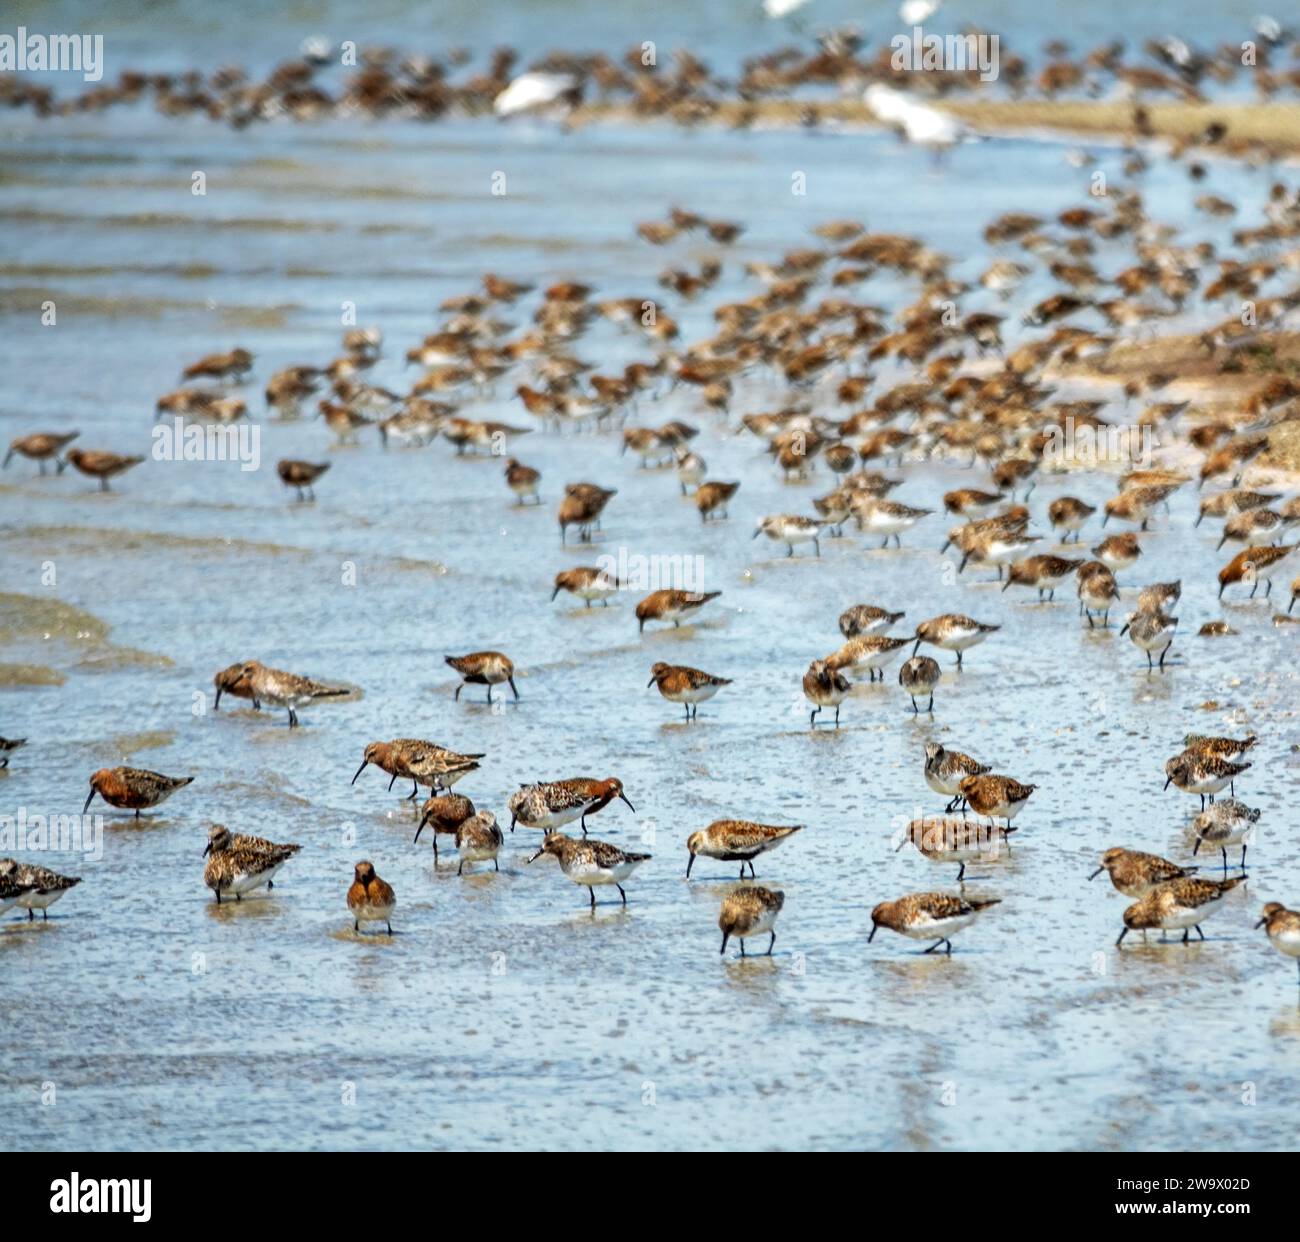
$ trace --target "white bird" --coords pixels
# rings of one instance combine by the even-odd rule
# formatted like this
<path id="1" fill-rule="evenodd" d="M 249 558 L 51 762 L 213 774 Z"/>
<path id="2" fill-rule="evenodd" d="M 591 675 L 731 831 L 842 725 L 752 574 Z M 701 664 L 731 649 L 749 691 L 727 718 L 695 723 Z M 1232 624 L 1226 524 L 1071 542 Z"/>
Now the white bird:
<path id="1" fill-rule="evenodd" d="M 493 105 L 496 115 L 503 117 L 539 110 L 564 99 L 573 97 L 577 89 L 577 81 L 572 75 L 537 72 L 526 72 L 513 80 L 495 99 Z"/>
<path id="2" fill-rule="evenodd" d="M 900 92 L 882 84 L 873 84 L 864 92 L 864 100 L 879 119 L 900 129 L 909 142 L 932 148 L 936 154 L 962 140 L 966 133 L 954 118 L 934 108 L 916 102 Z"/>
<path id="3" fill-rule="evenodd" d="M 920 25 L 936 13 L 941 6 L 940 0 L 904 0 L 898 11 L 899 18 L 906 26 L 913 26 Z"/>

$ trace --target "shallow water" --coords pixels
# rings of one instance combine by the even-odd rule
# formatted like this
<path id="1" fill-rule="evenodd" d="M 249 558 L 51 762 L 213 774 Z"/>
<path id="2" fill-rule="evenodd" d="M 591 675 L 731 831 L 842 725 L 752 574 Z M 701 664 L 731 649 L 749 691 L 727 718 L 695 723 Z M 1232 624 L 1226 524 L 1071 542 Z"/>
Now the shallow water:
<path id="1" fill-rule="evenodd" d="M 146 461 L 103 496 L 80 474 L 41 479 L 22 461 L 0 476 L 4 663 L 60 675 L 62 685 L 0 679 L 0 732 L 31 739 L 0 778 L 4 814 L 76 813 L 93 769 L 120 762 L 198 778 L 151 817 L 105 816 L 103 860 L 46 859 L 86 878 L 44 924 L 0 921 L 0 1136 L 30 1147 L 604 1147 L 1173 1148 L 1292 1148 L 1300 1030 L 1294 969 L 1251 926 L 1263 900 L 1300 901 L 1300 846 L 1284 815 L 1297 785 L 1295 636 L 1262 600 L 1216 602 L 1217 524 L 1191 529 L 1197 497 L 1178 494 L 1121 585 L 1184 579 L 1172 665 L 1156 676 L 1126 638 L 1082 625 L 1070 591 L 1042 606 L 938 555 L 949 521 L 936 513 L 886 553 L 853 534 L 793 559 L 749 535 L 758 514 L 807 510 L 828 481 L 786 486 L 737 419 L 786 395 L 755 381 L 721 419 L 683 390 L 640 402 L 640 422 L 692 421 L 712 477 L 743 479 L 729 522 L 703 527 L 670 473 L 637 469 L 611 436 L 528 434 L 514 449 L 543 472 L 542 507 L 512 508 L 497 459 L 455 458 L 450 449 L 334 448 L 319 421 L 261 422 L 263 467 Z M 333 357 L 344 300 L 388 339 L 374 382 L 404 389 L 401 352 L 435 325 L 435 307 L 493 270 L 521 280 L 587 279 L 602 297 L 657 294 L 656 273 L 714 247 L 647 248 L 631 229 L 679 202 L 750 226 L 708 299 L 668 299 L 688 341 L 706 333 L 712 305 L 754 292 L 741 263 L 806 244 L 810 226 L 844 215 L 920 236 L 979 274 L 982 224 L 1011 207 L 1049 212 L 1080 202 L 1088 179 L 1055 143 L 1006 140 L 958 150 L 942 169 L 884 136 L 512 127 L 466 122 L 229 129 L 126 113 L 42 123 L 7 115 L 0 126 L 0 323 L 13 363 L 0 403 L 0 435 L 76 424 L 86 446 L 148 453 L 153 403 L 194 356 L 243 343 L 258 354 L 249 407 L 274 368 Z M 499 814 L 519 781 L 618 774 L 637 812 L 616 803 L 591 820 L 592 834 L 655 856 L 628 885 L 628 908 L 588 900 L 547 861 L 527 865 L 537 833 L 509 835 L 500 870 L 457 879 L 450 847 L 436 870 L 410 807 L 372 770 L 348 785 L 366 742 L 413 735 L 489 756 L 458 789 Z M 1121 843 L 1185 859 L 1194 798 L 1163 790 L 1163 763 L 1188 731 L 1260 735 L 1240 796 L 1263 811 L 1250 881 L 1206 925 L 1206 943 L 1112 947 L 1127 899 L 1087 877 L 1103 848 Z M 1003 899 L 941 959 L 883 931 L 867 946 L 872 904 L 907 892 L 950 887 L 956 871 L 892 847 L 891 834 L 918 809 L 939 810 L 920 773 L 923 743 L 937 737 L 1040 787 L 1018 821 L 1011 855 L 975 873 L 966 891 Z M 924 617 L 957 610 L 1004 626 L 955 676 L 947 653 L 933 719 L 912 716 L 891 671 L 844 705 L 842 729 L 810 731 L 798 680 L 809 660 L 838 646 L 838 612 L 865 600 Z M 719 960 L 716 919 L 731 867 L 702 860 L 685 881 L 685 836 L 723 815 L 808 825 L 756 870 L 787 895 L 773 958 Z M 637 634 L 632 595 L 591 611 L 548 600 L 555 571 L 619 551 L 700 558 L 705 587 L 724 591 L 695 626 Z M 280 713 L 209 707 L 213 672 L 250 657 L 361 687 L 357 700 L 307 710 L 292 733 Z M 269 894 L 217 908 L 202 883 L 202 845 L 210 822 L 304 845 Z M 512 654 L 522 699 L 490 710 L 473 687 L 456 704 L 444 654 L 490 647 Z M 582 477 L 617 487 L 596 546 L 560 548 L 553 516 L 562 484 Z M 353 934 L 343 900 L 354 860 L 366 857 L 398 890 L 394 938 Z M 660 658 L 736 679 L 689 726 L 644 683 Z M 1157 163 L 1143 185 L 1150 214 L 1224 246 L 1234 225 L 1193 218 L 1185 173 Z M 933 506 L 947 487 L 988 482 L 954 465 L 907 463 L 896 499 Z M 314 504 L 292 504 L 270 468 L 281 455 L 332 461 Z M 1108 497 L 1113 476 L 1044 477 L 1030 500 L 1039 530 L 1053 496 Z M 1214 163 L 1205 186 L 1257 213 L 1269 177 Z M 647 351 L 601 327 L 574 347 L 606 373 Z M 510 379 L 465 412 L 526 426 Z M 862 300 L 896 305 L 900 288 L 882 280 L 859 289 Z M 1196 639 L 1200 623 L 1222 615 L 1240 637 Z M 58 328 L 36 326 L 46 297 L 59 304 Z M 208 172 L 207 197 L 189 195 L 192 170 Z M 488 195 L 493 171 L 507 171 L 509 194 Z M 1119 155 L 1093 148 L 1117 178 Z M 523 325 L 533 302 L 502 313 Z"/>

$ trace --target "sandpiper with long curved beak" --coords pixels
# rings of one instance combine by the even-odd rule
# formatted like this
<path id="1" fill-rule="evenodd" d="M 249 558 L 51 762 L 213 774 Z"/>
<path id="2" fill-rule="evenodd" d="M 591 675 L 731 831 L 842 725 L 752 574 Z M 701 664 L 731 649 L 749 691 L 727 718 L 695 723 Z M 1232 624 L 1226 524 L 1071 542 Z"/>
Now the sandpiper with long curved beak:
<path id="1" fill-rule="evenodd" d="M 518 824 L 549 833 L 580 819 L 583 835 L 587 835 L 585 819 L 588 814 L 596 814 L 616 798 L 622 801 L 635 813 L 635 809 L 624 792 L 622 782 L 617 778 L 599 778 L 580 777 L 521 786 L 508 800 L 507 806 L 511 813 L 511 832 Z"/>
<path id="2" fill-rule="evenodd" d="M 134 810 L 137 819 L 141 811 L 158 806 L 179 790 L 193 781 L 194 777 L 173 778 L 153 771 L 126 767 L 97 770 L 90 778 L 90 792 L 83 807 L 84 816 L 97 793 L 110 805 L 117 808 Z"/>
<path id="3" fill-rule="evenodd" d="M 614 885 L 619 890 L 623 905 L 627 904 L 626 894 L 622 885 L 639 866 L 650 859 L 650 854 L 625 852 L 608 843 L 594 839 L 575 839 L 560 833 L 551 833 L 546 836 L 542 846 L 528 861 L 532 863 L 544 855 L 555 856 L 564 875 L 575 884 L 589 886 L 591 911 L 596 909 L 595 886 Z"/>

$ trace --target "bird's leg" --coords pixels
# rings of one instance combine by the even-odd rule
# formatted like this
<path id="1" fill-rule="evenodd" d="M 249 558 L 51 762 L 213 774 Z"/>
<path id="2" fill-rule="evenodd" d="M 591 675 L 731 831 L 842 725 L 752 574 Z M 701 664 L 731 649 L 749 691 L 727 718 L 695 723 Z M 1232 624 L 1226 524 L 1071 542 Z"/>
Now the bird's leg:
<path id="1" fill-rule="evenodd" d="M 622 903 L 625 907 L 627 903 L 625 891 L 622 889 L 621 885 L 616 884 L 622 900 Z"/>
<path id="2" fill-rule="evenodd" d="M 773 949 L 775 938 L 775 933 L 773 930 L 770 934 L 769 948 L 767 952 L 767 956 L 772 956 Z"/>
<path id="3" fill-rule="evenodd" d="M 596 905 L 594 894 L 594 887 L 589 885 L 590 905 L 591 911 L 594 913 Z"/>

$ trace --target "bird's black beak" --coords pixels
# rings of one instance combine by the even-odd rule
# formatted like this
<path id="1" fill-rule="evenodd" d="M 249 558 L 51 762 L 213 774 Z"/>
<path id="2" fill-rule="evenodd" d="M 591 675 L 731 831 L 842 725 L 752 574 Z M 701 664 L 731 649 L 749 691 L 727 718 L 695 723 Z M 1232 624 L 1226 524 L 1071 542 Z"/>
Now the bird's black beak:
<path id="1" fill-rule="evenodd" d="M 561 588 L 558 586 L 556 586 L 553 591 L 551 598 L 551 603 L 556 599 Z"/>
<path id="2" fill-rule="evenodd" d="M 873 939 L 878 926 L 877 924 L 873 924 L 872 929 L 868 937 L 868 943 L 871 943 Z"/>
<path id="3" fill-rule="evenodd" d="M 540 849 L 526 861 L 530 864 L 538 858 L 545 852 L 544 849 Z"/>
<path id="4" fill-rule="evenodd" d="M 92 787 L 84 805 L 82 814 L 84 816 L 97 791 Z"/>
<path id="5" fill-rule="evenodd" d="M 413 843 L 418 843 L 419 837 L 423 828 L 428 821 L 428 817 L 426 814 L 421 820 L 417 828 Z"/>
<path id="6" fill-rule="evenodd" d="M 221 698 L 223 691 L 222 687 L 217 687 L 215 696 L 214 707 L 214 711 L 218 711 Z"/>
<path id="7" fill-rule="evenodd" d="M 1009 577 L 1002 585 L 1001 590 L 1004 593 L 1012 583 Z"/>
<path id="8" fill-rule="evenodd" d="M 646 688 L 650 688 L 652 686 L 656 684 L 656 679 L 652 677 L 647 684 Z"/>
<path id="9" fill-rule="evenodd" d="M 1201 838 L 1198 837 L 1196 842 L 1193 848 L 1193 856 L 1197 856 L 1201 842 Z"/>
<path id="10" fill-rule="evenodd" d="M 1258 919 L 1260 920 L 1255 924 L 1255 929 L 1257 930 L 1265 926 L 1268 921 L 1267 916 Z"/>
<path id="11" fill-rule="evenodd" d="M 350 783 L 354 785 L 356 780 L 358 779 L 361 773 L 368 764 L 369 760 L 363 760 L 363 762 L 352 779 Z"/>
<path id="12" fill-rule="evenodd" d="M 1104 866 L 1101 866 L 1088 877 L 1090 881 L 1095 879 L 1099 875 L 1106 869 Z"/>
<path id="13" fill-rule="evenodd" d="M 762 533 L 762 529 L 758 527 L 753 533 L 750 539 L 756 538 Z"/>
<path id="14" fill-rule="evenodd" d="M 619 798 L 635 813 L 635 808 L 624 794 L 618 794 Z"/>
<path id="15" fill-rule="evenodd" d="M 202 856 L 205 857 L 209 855 L 211 851 L 212 847 L 210 840 L 205 846 Z"/>
<path id="16" fill-rule="evenodd" d="M 689 879 L 695 858 L 695 854 L 688 850 L 688 864 L 685 877 Z"/>
<path id="17" fill-rule="evenodd" d="M 1168 776 L 1163 790 L 1167 790 L 1173 778 Z"/>

